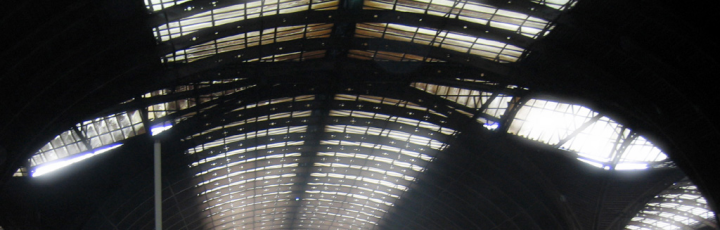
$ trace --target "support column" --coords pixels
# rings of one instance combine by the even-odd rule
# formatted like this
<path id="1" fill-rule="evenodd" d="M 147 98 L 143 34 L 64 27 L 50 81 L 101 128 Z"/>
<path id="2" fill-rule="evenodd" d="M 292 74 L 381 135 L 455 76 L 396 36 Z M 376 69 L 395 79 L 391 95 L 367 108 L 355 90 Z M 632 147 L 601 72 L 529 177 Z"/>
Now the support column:
<path id="1" fill-rule="evenodd" d="M 155 230 L 162 230 L 162 194 L 161 171 L 161 144 L 160 140 L 155 140 L 154 147 L 154 180 L 155 202 Z"/>

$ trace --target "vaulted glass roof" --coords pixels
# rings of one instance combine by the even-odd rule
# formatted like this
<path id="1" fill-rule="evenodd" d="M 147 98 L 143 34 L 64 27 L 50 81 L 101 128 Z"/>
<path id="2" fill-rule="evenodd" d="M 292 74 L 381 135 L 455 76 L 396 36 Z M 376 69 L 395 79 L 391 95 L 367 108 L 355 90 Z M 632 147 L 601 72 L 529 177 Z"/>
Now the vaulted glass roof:
<path id="1" fill-rule="evenodd" d="M 337 109 L 330 110 L 327 115 L 313 114 L 312 109 L 319 105 L 312 95 L 269 100 L 234 109 L 232 115 L 249 113 L 268 105 L 278 109 L 275 113 L 228 123 L 191 136 L 186 141 L 204 143 L 188 149 L 187 154 L 197 155 L 199 160 L 190 166 L 199 168 L 197 187 L 198 195 L 208 214 L 207 229 L 234 227 L 252 229 L 300 228 L 305 229 L 327 228 L 352 229 L 372 229 L 412 185 L 416 178 L 433 159 L 436 154 L 447 147 L 443 140 L 455 134 L 454 130 L 431 122 L 375 112 L 372 104 L 389 104 L 406 107 L 407 103 L 400 100 L 370 96 L 341 94 L 335 96 L 333 103 Z M 428 113 L 428 109 L 413 105 L 417 113 L 426 112 L 426 116 L 439 117 Z M 341 110 L 350 101 L 356 106 Z M 317 126 L 318 122 L 327 124 L 321 127 Z"/>
<path id="2" fill-rule="evenodd" d="M 706 200 L 700 193 L 695 185 L 690 181 L 686 179 L 685 180 L 675 183 L 649 201 L 642 210 L 637 213 L 631 220 L 625 229 L 640 230 L 667 229 L 667 230 L 682 229 L 697 229 L 704 226 L 708 226 L 712 228 L 717 228 L 717 224 L 715 221 L 715 214 L 709 207 Z"/>
<path id="3" fill-rule="evenodd" d="M 490 91 L 484 91 L 424 83 L 414 82 L 411 86 L 453 102 L 481 113 L 475 116 L 486 128 L 494 130 L 501 125 L 505 126 L 508 133 L 546 144 L 576 154 L 578 160 L 600 168 L 619 170 L 636 170 L 657 167 L 667 161 L 667 157 L 663 152 L 644 137 L 610 118 L 602 114 L 582 105 L 533 98 L 521 100 L 522 97 Z M 503 88 L 516 90 L 507 93 L 516 93 L 527 90 L 509 86 Z M 508 113 L 509 108 L 519 108 L 513 113 Z M 498 86 L 490 83 L 482 82 L 491 86 Z M 501 120 L 505 120 L 507 124 L 500 124 Z M 466 112 L 467 117 L 474 115 Z"/>
<path id="4" fill-rule="evenodd" d="M 549 1 L 537 0 L 518 5 L 500 2 L 462 2 L 443 0 L 392 1 L 380 0 L 367 0 L 358 8 L 351 3 L 347 6 L 340 6 L 337 0 L 290 1 L 286 0 L 262 1 L 165 1 L 146 0 L 146 6 L 158 17 L 153 32 L 158 42 L 169 45 L 174 50 L 164 54 L 163 62 L 191 62 L 221 53 L 240 50 L 250 47 L 301 39 L 328 38 L 336 26 L 332 23 L 303 23 L 323 21 L 317 17 L 325 16 L 309 12 L 330 12 L 325 21 L 331 21 L 334 12 L 344 12 L 348 10 L 376 12 L 372 19 L 361 16 L 351 19 L 342 19 L 344 28 L 347 20 L 355 30 L 349 33 L 357 40 L 368 39 L 384 39 L 432 46 L 477 56 L 501 63 L 516 62 L 525 53 L 530 41 L 546 35 L 553 29 L 552 22 L 560 13 L 574 5 L 574 1 Z M 373 22 L 389 20 L 382 12 L 410 13 L 409 17 L 419 17 L 421 23 L 423 15 L 428 16 L 428 20 L 437 21 L 441 18 L 456 20 L 464 26 L 455 25 L 444 28 L 423 27 L 399 23 Z M 263 26 L 265 17 L 287 15 L 280 24 L 275 17 L 267 22 L 269 26 Z M 361 50 L 356 50 L 346 55 L 356 57 Z M 409 55 L 427 56 L 424 52 Z M 516 35 L 527 38 L 520 40 Z M 249 20 L 253 22 L 241 23 Z"/>
<path id="5" fill-rule="evenodd" d="M 168 128 L 172 125 L 160 119 L 170 114 L 195 107 L 198 103 L 202 104 L 216 99 L 221 96 L 228 95 L 253 87 L 253 85 L 236 88 L 230 88 L 226 90 L 200 95 L 196 97 L 191 97 L 168 101 L 161 99 L 174 97 L 169 94 L 180 94 L 192 92 L 196 89 L 206 88 L 212 85 L 227 84 L 244 80 L 245 79 L 228 79 L 224 80 L 201 82 L 197 84 L 178 86 L 172 89 L 160 89 L 140 96 L 147 101 L 152 101 L 159 97 L 162 102 L 145 107 L 145 113 L 140 109 L 134 109 L 96 118 L 79 123 L 70 129 L 57 136 L 35 153 L 29 161 L 31 170 L 33 176 L 39 176 L 93 156 L 117 148 L 125 140 L 148 132 L 144 118 L 154 126 L 149 128 L 154 132 L 158 132 L 160 127 Z M 176 123 L 195 114 L 189 113 L 171 122 Z M 27 174 L 21 171 L 28 169 L 22 168 L 14 176 L 22 176 Z M 133 103 L 136 99 L 134 98 L 120 104 L 125 105 Z"/>
<path id="6" fill-rule="evenodd" d="M 448 101 L 448 108 L 433 108 L 402 99 L 358 93 L 300 94 L 270 99 L 233 100 L 228 98 L 265 83 L 263 79 L 234 78 L 194 83 L 161 89 L 126 101 L 97 117 L 78 123 L 43 146 L 29 161 L 30 172 L 39 175 L 116 148 L 135 136 L 177 129 L 193 132 L 169 135 L 181 142 L 184 158 L 193 159 L 187 166 L 192 173 L 192 189 L 205 229 L 374 229 L 412 189 L 463 128 L 448 121 L 449 116 L 459 115 L 480 123 L 487 133 L 507 133 L 556 148 L 584 163 L 608 170 L 633 170 L 663 167 L 669 161 L 660 148 L 638 132 L 587 106 L 530 96 L 531 89 L 469 78 L 443 79 L 446 85 L 413 80 L 407 88 Z M 530 53 L 530 43 L 551 32 L 556 16 L 574 5 L 575 1 L 555 0 L 530 0 L 518 5 L 497 1 L 485 3 L 438 0 L 368 0 L 343 5 L 338 0 L 204 1 L 145 0 L 146 6 L 155 18 L 152 32 L 159 46 L 161 63 L 171 67 L 197 67 L 214 58 L 232 57 L 245 62 L 276 62 L 345 57 L 363 60 L 413 62 L 443 62 L 453 54 L 467 55 L 496 65 L 510 66 Z M 652 200 L 646 209 L 633 219 L 627 229 L 664 228 L 669 226 L 707 224 L 712 215 L 694 185 L 677 185 Z M 444 57 L 428 55 L 433 49 L 450 52 Z M 197 123 L 199 115 L 216 117 L 211 122 Z M 258 49 L 258 55 L 242 56 L 247 49 Z M 430 47 L 423 51 L 412 47 Z M 29 170 L 21 167 L 20 175 Z"/>

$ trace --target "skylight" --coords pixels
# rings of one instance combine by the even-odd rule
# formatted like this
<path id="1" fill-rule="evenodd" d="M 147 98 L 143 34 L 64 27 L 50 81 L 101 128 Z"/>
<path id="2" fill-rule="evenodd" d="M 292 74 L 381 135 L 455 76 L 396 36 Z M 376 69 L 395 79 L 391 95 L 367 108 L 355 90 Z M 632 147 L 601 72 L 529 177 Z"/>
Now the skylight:
<path id="1" fill-rule="evenodd" d="M 700 193 L 695 185 L 687 179 L 674 184 L 648 202 L 644 208 L 635 215 L 624 229 L 635 230 L 643 230 L 664 229 L 668 230 L 683 229 L 698 229 L 704 226 L 709 226 L 713 228 L 717 228 L 717 224 L 715 221 L 715 214 L 709 207 L 706 200 Z"/>
<path id="2" fill-rule="evenodd" d="M 508 132 L 528 139 L 544 143 L 557 148 L 575 153 L 580 161 L 599 168 L 619 170 L 641 170 L 651 168 L 658 162 L 666 161 L 667 157 L 661 150 L 644 137 L 611 119 L 585 106 L 539 99 L 529 99 L 520 108 L 508 124 Z M 416 82 L 412 82 L 411 86 L 431 94 L 436 95 L 464 107 L 475 110 L 483 109 L 482 114 L 477 119 L 487 130 L 495 130 L 502 125 L 499 119 L 506 115 L 507 109 L 518 104 L 513 96 L 495 92 Z M 493 86 L 497 91 L 506 90 L 488 82 L 477 82 L 489 86 Z M 528 89 L 515 86 L 506 89 L 517 91 L 523 91 Z M 460 110 L 455 110 L 462 114 L 474 116 Z"/>
<path id="3" fill-rule="evenodd" d="M 196 155 L 201 159 L 191 165 L 200 181 L 197 185 L 199 198 L 206 206 L 205 210 L 215 227 L 278 228 L 333 228 L 372 229 L 411 185 L 432 160 L 436 152 L 447 147 L 441 140 L 455 134 L 454 130 L 430 122 L 360 110 L 329 110 L 330 123 L 321 130 L 316 130 L 311 122 L 307 125 L 273 127 L 273 124 L 294 123 L 298 121 L 315 120 L 310 110 L 295 110 L 291 104 L 315 97 L 299 96 L 299 97 L 274 99 L 251 104 L 231 111 L 228 116 L 241 116 L 245 114 L 253 114 L 255 110 L 266 110 L 265 106 L 275 105 L 271 108 L 287 108 L 259 117 L 249 117 L 242 120 L 211 128 L 191 136 L 193 140 L 205 142 L 188 149 L 187 153 Z M 349 95 L 339 95 L 334 98 L 340 103 L 351 101 L 367 104 L 385 103 L 411 110 L 420 109 L 401 104 L 399 100 L 377 97 Z M 249 126 L 270 128 L 247 132 L 240 131 Z M 320 138 L 316 147 L 309 143 L 316 138 Z M 370 105 L 359 108 L 373 109 Z"/>
<path id="4" fill-rule="evenodd" d="M 104 146 L 110 145 L 119 141 L 124 140 L 133 136 L 145 133 L 145 129 L 142 122 L 141 116 L 139 111 L 130 111 L 98 118 L 78 123 L 75 128 L 69 130 L 62 133 L 44 146 L 30 159 L 30 165 L 33 167 L 58 160 Z"/>
<path id="5" fill-rule="evenodd" d="M 548 21 L 525 14 L 507 10 L 479 2 L 469 1 L 433 0 L 416 0 L 404 1 L 382 0 L 367 0 L 364 9 L 372 10 L 377 9 L 388 10 L 393 9 L 396 11 L 431 15 L 443 17 L 456 18 L 465 21 L 516 32 L 528 37 L 538 37 L 548 25 Z"/>
<path id="6" fill-rule="evenodd" d="M 651 163 L 667 160 L 667 156 L 655 146 L 643 137 L 611 119 L 584 106 L 537 99 L 530 99 L 522 106 L 513 119 L 507 132 L 577 153 L 579 158 L 584 162 L 594 162 L 596 166 L 600 163 L 604 169 L 626 170 L 636 170 L 649 168 Z"/>
<path id="7" fill-rule="evenodd" d="M 513 97 L 505 94 L 498 94 L 494 96 L 492 92 L 487 92 L 476 90 L 454 87 L 416 82 L 412 82 L 411 86 L 429 93 L 472 109 L 480 109 L 486 102 L 487 104 L 484 113 L 495 118 L 500 118 L 506 111 Z"/>
<path id="8" fill-rule="evenodd" d="M 76 163 L 95 156 L 112 150 L 120 147 L 123 144 L 113 144 L 111 145 L 95 149 L 93 151 L 79 154 L 75 155 L 72 157 L 65 158 L 45 164 L 35 168 L 32 173 L 32 177 L 36 177 L 41 176 Z"/>
<path id="9" fill-rule="evenodd" d="M 420 28 L 398 24 L 386 23 L 357 23 L 355 32 L 356 36 L 362 38 L 381 38 L 400 41 L 434 46 L 463 53 L 467 53 L 480 56 L 487 59 L 503 63 L 514 62 L 522 55 L 524 49 L 519 47 L 496 41 L 454 32 L 444 31 L 440 31 L 430 28 Z"/>
<path id="10" fill-rule="evenodd" d="M 203 7 L 202 9 L 196 8 L 192 2 L 183 10 L 190 12 L 198 12 L 189 16 L 160 25 L 154 29 L 154 33 L 159 41 L 167 41 L 179 37 L 195 33 L 199 30 L 245 20 L 267 16 L 281 14 L 286 14 L 310 10 L 332 10 L 337 9 L 338 0 L 324 0 L 320 1 L 316 0 L 311 1 L 309 0 L 259 0 L 226 6 L 219 6 L 215 3 Z M 155 10 L 163 10 L 157 5 L 151 5 L 146 2 L 146 5 L 150 6 Z M 167 3 L 165 8 L 172 4 Z"/>
<path id="11" fill-rule="evenodd" d="M 30 158 L 30 170 L 20 168 L 15 176 L 27 175 L 27 171 L 36 171 L 42 167 L 41 172 L 46 173 L 48 168 L 53 168 L 53 171 L 88 158 L 74 155 L 92 156 L 108 146 L 113 146 L 124 140 L 146 133 L 146 129 L 142 120 L 142 114 L 140 110 L 131 110 L 131 111 L 108 115 L 79 123 L 74 127 L 62 133 L 46 144 Z M 153 136 L 170 129 L 173 123 L 177 123 L 186 118 L 192 116 L 192 113 L 170 121 L 151 122 L 167 115 L 196 106 L 198 100 L 203 103 L 253 87 L 253 85 L 236 88 L 200 95 L 193 98 L 187 98 L 160 103 L 146 107 L 148 112 L 146 116 L 152 125 L 149 130 Z M 244 80 L 237 78 L 202 82 L 192 85 L 184 85 L 178 86 L 173 89 L 164 89 L 146 93 L 141 97 L 146 99 L 206 88 L 212 85 L 232 83 Z M 52 165 L 52 167 L 43 167 L 46 165 Z M 120 104 L 125 104 L 134 100 L 132 100 Z"/>
<path id="12" fill-rule="evenodd" d="M 216 54 L 245 49 L 245 48 L 275 43 L 301 39 L 305 39 L 324 38 L 329 37 L 333 24 L 311 24 L 307 25 L 291 26 L 263 29 L 262 31 L 253 31 L 225 37 L 197 45 L 191 46 L 190 48 L 178 50 L 173 53 L 165 55 L 165 59 L 169 62 L 193 62 Z"/>

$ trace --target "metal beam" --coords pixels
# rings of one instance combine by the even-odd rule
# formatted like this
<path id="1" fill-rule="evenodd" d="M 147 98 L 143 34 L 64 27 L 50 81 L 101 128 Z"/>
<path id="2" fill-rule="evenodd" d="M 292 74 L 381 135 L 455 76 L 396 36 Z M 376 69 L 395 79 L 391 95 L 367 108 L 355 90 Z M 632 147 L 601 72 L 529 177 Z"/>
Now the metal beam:
<path id="1" fill-rule="evenodd" d="M 351 13 L 343 11 L 313 11 L 274 15 L 240 21 L 202 29 L 192 33 L 163 42 L 158 45 L 158 54 L 163 56 L 169 53 L 229 36 L 254 31 L 260 31 L 269 28 L 304 25 L 318 23 L 331 23 L 336 25 L 334 29 L 339 29 L 338 25 L 344 25 L 343 29 L 348 31 L 342 31 L 344 38 L 354 38 L 354 24 L 361 23 L 389 23 L 420 27 L 432 28 L 444 31 L 450 31 L 501 42 L 528 49 L 535 39 L 521 35 L 515 32 L 453 18 L 449 18 L 437 16 L 382 10 L 363 10 Z"/>
<path id="2" fill-rule="evenodd" d="M 484 84 L 457 80 L 458 76 L 468 79 L 477 80 L 484 80 L 507 85 L 511 83 L 509 80 L 510 76 L 495 74 L 482 69 L 474 68 L 461 64 L 442 62 L 383 62 L 349 59 L 343 61 L 344 71 L 336 75 L 342 78 L 357 81 L 361 80 L 386 82 L 391 81 L 405 82 L 420 81 L 488 91 L 497 91 L 501 93 L 512 95 L 513 90 L 507 91 L 499 91 L 502 89 L 489 86 L 485 88 Z M 258 77 L 269 82 L 293 82 L 296 77 L 300 77 L 304 79 L 294 81 L 303 82 L 310 80 L 316 80 L 318 77 L 313 77 L 312 72 L 328 72 L 337 67 L 337 60 L 314 59 L 301 62 L 259 62 L 237 63 L 222 65 L 217 68 L 205 70 L 189 76 L 203 80 L 218 80 L 239 77 Z M 177 63 L 172 65 L 174 69 L 179 68 L 188 64 Z"/>
<path id="3" fill-rule="evenodd" d="M 221 8 L 251 2 L 258 2 L 255 0 L 194 0 L 166 8 L 162 10 L 152 13 L 148 21 L 154 25 L 159 25 L 165 23 L 179 20 L 183 18 Z M 541 18 L 547 21 L 554 21 L 562 12 L 544 5 L 535 3 L 528 0 L 504 1 L 506 0 L 487 0 L 483 1 L 475 0 L 470 1 L 485 5 L 491 5 L 502 9 L 525 14 L 534 17 Z"/>
<path id="4" fill-rule="evenodd" d="M 162 213 L 163 206 L 162 203 L 162 183 L 161 176 L 162 172 L 161 167 L 162 163 L 161 150 L 161 144 L 160 140 L 155 140 L 154 145 L 154 198 L 155 220 L 155 230 L 162 230 L 162 220 L 163 222 Z"/>
<path id="5" fill-rule="evenodd" d="M 259 82 L 255 79 L 248 79 L 234 82 L 219 84 L 206 85 L 205 87 L 200 88 L 200 85 L 194 84 L 189 84 L 195 87 L 191 90 L 180 92 L 173 92 L 167 95 L 162 95 L 145 98 L 138 97 L 134 100 L 130 102 L 118 105 L 105 109 L 98 113 L 93 117 L 98 117 L 102 115 L 118 113 L 141 108 L 162 103 L 165 103 L 183 99 L 193 98 L 197 95 L 203 95 L 251 86 Z M 232 77 L 227 75 L 225 79 Z M 200 107 L 200 104 L 195 105 Z"/>
<path id="6" fill-rule="evenodd" d="M 563 145 L 568 141 L 576 136 L 588 127 L 593 124 L 597 122 L 600 118 L 604 116 L 602 113 L 598 113 L 597 115 L 591 118 L 591 119 L 584 123 L 570 134 L 561 140 L 553 147 L 558 148 L 559 148 Z"/>

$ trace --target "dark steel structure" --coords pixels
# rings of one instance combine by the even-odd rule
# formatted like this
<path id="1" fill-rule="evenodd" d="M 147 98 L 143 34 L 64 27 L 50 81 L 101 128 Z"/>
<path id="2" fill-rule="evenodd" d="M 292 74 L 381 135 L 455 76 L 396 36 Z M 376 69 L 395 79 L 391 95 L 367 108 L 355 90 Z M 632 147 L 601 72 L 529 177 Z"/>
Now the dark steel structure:
<path id="1" fill-rule="evenodd" d="M 155 140 L 163 141 L 163 228 L 171 229 L 624 229 L 629 225 L 660 229 L 641 220 L 652 219 L 692 229 L 717 229 L 716 217 L 699 218 L 691 211 L 673 208 L 681 204 L 716 210 L 720 196 L 717 152 L 720 147 L 713 77 L 717 72 L 717 43 L 705 33 L 705 6 L 677 6 L 669 2 L 599 1 L 569 1 L 563 4 L 543 0 L 481 1 L 389 1 L 376 0 L 300 1 L 201 0 L 187 1 L 161 1 L 81 0 L 70 3 L 54 1 L 22 2 L 7 7 L 1 24 L 9 39 L 2 55 L 0 134 L 0 229 L 152 229 L 154 225 L 152 145 Z M 612 153 L 619 156 L 642 135 L 664 151 L 670 160 L 651 162 L 649 170 L 623 171 L 589 167 L 561 147 L 606 115 L 624 126 Z M 507 133 L 522 105 L 535 98 L 582 104 L 598 112 L 579 128 L 551 146 Z M 59 158 L 72 159 L 83 153 L 93 153 L 69 167 L 36 178 L 29 175 Z M 418 84 L 453 87 L 466 90 L 463 95 L 433 93 Z M 695 220 L 692 225 L 661 215 L 661 211 Z M 123 145 L 102 155 L 97 152 L 115 142 Z M 160 126 L 170 129 L 156 135 L 151 132 Z M 485 7 L 495 7 L 493 13 L 481 13 Z M 619 157 L 606 165 L 616 167 Z"/>

